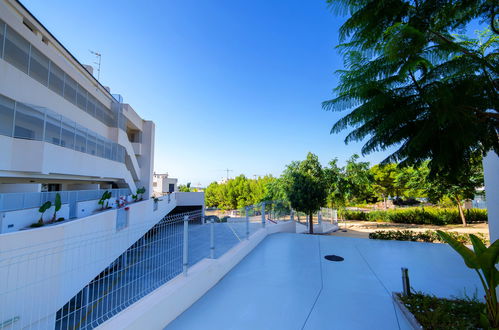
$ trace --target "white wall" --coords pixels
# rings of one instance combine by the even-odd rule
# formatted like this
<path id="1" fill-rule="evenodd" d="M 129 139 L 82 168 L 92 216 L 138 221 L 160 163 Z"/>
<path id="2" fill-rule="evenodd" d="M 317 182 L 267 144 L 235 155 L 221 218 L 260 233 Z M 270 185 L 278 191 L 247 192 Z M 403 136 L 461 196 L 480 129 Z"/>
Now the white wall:
<path id="1" fill-rule="evenodd" d="M 24 177 L 28 174 L 22 172 L 30 172 L 28 176 L 36 178 L 36 174 L 40 174 L 52 177 L 68 175 L 74 180 L 76 175 L 85 178 L 107 178 L 111 181 L 116 180 L 122 180 L 132 185 L 130 190 L 134 191 L 135 186 L 133 181 L 131 181 L 130 173 L 124 164 L 66 148 L 46 142 L 12 138 L 0 135 L 0 150 L 2 150 L 2 157 L 0 157 L 0 171 L 4 171 L 3 175 L 8 176 L 9 172 L 12 177 L 20 176 Z"/>
<path id="2" fill-rule="evenodd" d="M 32 224 L 37 222 L 40 218 L 40 214 L 38 208 L 34 208 L 12 211 L 4 212 L 0 212 L 0 234 L 6 233 L 18 231 L 18 230 L 29 227 Z M 62 204 L 61 208 L 57 214 L 57 219 L 62 217 L 67 220 L 69 217 L 69 204 Z M 48 222 L 52 219 L 54 212 L 54 206 L 53 206 L 43 214 L 43 218 L 44 222 Z"/>
<path id="3" fill-rule="evenodd" d="M 15 328 L 28 328 L 41 319 L 49 318 L 88 283 L 175 207 L 175 198 L 169 203 L 165 200 L 158 204 L 158 211 L 153 212 L 153 200 L 148 200 L 130 204 L 128 226 L 118 231 L 116 229 L 116 210 L 103 211 L 84 218 L 44 227 L 3 234 L 0 237 L 0 250 L 2 254 L 0 261 L 0 294 L 3 298 L 0 302 L 0 320 L 6 320 L 16 316 L 20 317 Z"/>
<path id="4" fill-rule="evenodd" d="M 41 184 L 24 184 L 20 183 L 12 184 L 6 183 L 4 184 L 0 184 L 0 193 L 6 193 L 27 192 L 40 192 L 41 190 Z"/>
<path id="5" fill-rule="evenodd" d="M 486 202 L 488 213 L 488 218 L 490 241 L 493 242 L 497 239 L 499 239 L 499 159 L 498 155 L 491 151 L 487 155 L 483 160 L 485 186 Z"/>

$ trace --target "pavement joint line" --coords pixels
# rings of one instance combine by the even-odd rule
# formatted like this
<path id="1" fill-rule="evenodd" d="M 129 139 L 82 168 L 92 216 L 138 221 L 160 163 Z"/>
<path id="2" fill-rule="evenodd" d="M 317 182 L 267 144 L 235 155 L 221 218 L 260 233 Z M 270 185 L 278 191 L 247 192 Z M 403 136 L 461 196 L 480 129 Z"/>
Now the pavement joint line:
<path id="1" fill-rule="evenodd" d="M 392 297 L 390 292 L 388 289 L 381 280 L 371 266 L 360 250 L 357 244 L 354 244 L 355 248 L 368 267 L 369 269 L 373 274 L 384 289 L 390 297 L 391 298 Z M 393 299 L 391 299 L 392 305 L 399 330 L 401 329 L 396 307 L 394 303 Z"/>
<path id="2" fill-rule="evenodd" d="M 319 262 L 320 272 L 321 282 L 320 280 L 321 285 L 316 297 L 305 320 L 301 329 L 303 330 L 305 327 L 311 314 L 314 309 L 317 302 L 322 292 L 323 288 L 323 275 L 322 264 L 321 251 L 320 236 L 315 236 L 317 237 L 318 245 Z"/>

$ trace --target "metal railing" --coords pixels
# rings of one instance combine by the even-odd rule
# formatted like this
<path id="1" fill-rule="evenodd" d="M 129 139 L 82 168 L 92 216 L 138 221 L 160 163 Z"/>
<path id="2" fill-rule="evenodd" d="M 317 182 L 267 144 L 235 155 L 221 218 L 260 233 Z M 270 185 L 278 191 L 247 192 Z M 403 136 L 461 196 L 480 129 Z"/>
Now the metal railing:
<path id="1" fill-rule="evenodd" d="M 93 233 L 73 237 L 31 246 L 27 243 L 15 250 L 9 250 L 4 246 L 0 252 L 0 321 L 10 329 L 38 328 L 73 329 L 90 329 L 96 327 L 177 276 L 189 276 L 189 268 L 203 259 L 220 257 L 239 243 L 248 239 L 261 228 L 271 224 L 269 210 L 277 214 L 277 205 L 260 204 L 245 208 L 241 217 L 222 222 L 220 218 L 203 215 L 201 210 L 164 216 L 159 222 L 153 224 L 144 219 L 145 223 L 126 218 L 132 215 L 132 208 L 128 212 L 123 210 L 123 217 L 116 216 L 116 231 L 110 235 L 97 230 Z M 120 254 L 113 255 L 108 251 L 112 245 Z M 125 239 L 133 237 L 131 247 Z"/>
<path id="2" fill-rule="evenodd" d="M 19 210 L 39 207 L 44 203 L 48 201 L 54 202 L 56 194 L 59 193 L 62 204 L 72 203 L 91 200 L 97 200 L 101 198 L 106 189 L 103 189 L 99 190 L 82 190 L 66 191 L 44 192 L 34 192 L 12 193 L 4 193 L 0 194 L 0 212 Z M 120 196 L 126 196 L 130 194 L 130 189 L 126 188 L 124 189 L 107 189 L 112 195 L 112 197 L 117 198 Z"/>

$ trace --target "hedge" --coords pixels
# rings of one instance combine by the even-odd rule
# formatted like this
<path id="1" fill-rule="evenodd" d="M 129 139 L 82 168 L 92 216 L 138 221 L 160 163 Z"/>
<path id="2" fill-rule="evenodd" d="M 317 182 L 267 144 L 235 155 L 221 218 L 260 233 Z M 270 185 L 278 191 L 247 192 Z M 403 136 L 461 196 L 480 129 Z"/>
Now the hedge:
<path id="1" fill-rule="evenodd" d="M 439 242 L 444 243 L 438 235 L 436 231 L 428 230 L 424 232 L 417 232 L 409 230 L 387 230 L 385 231 L 376 231 L 369 234 L 370 239 L 390 240 L 409 241 L 432 242 Z M 455 232 L 446 232 L 458 241 L 464 244 L 471 244 L 469 237 L 469 235 L 461 233 Z M 478 237 L 484 244 L 488 244 L 488 241 L 486 237 L 483 233 L 475 233 L 474 235 Z"/>
<path id="2" fill-rule="evenodd" d="M 367 212 L 343 210 L 344 211 L 339 212 L 339 218 L 347 220 L 357 220 L 370 221 L 415 224 L 442 225 L 453 224 L 461 224 L 462 222 L 457 209 L 451 208 L 443 208 L 428 207 L 424 208 L 408 208 L 389 210 L 380 210 Z M 482 222 L 487 222 L 487 210 L 479 209 L 472 209 L 464 211 L 467 223 Z"/>

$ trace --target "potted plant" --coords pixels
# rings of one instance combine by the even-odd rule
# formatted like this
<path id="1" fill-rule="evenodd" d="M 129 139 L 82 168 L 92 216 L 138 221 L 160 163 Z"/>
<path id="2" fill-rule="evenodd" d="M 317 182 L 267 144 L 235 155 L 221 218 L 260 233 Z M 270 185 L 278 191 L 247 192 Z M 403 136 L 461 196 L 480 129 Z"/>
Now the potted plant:
<path id="1" fill-rule="evenodd" d="M 52 202 L 48 201 L 44 203 L 44 204 L 40 206 L 39 210 L 38 210 L 40 214 L 40 218 L 37 223 L 32 224 L 31 227 L 40 227 L 44 225 L 43 218 L 44 213 L 52 206 Z"/>
<path id="2" fill-rule="evenodd" d="M 101 198 L 98 203 L 100 206 L 101 204 L 101 210 L 103 210 L 109 208 L 109 200 L 112 196 L 111 192 L 110 192 L 106 190 L 103 194 Z"/>
<path id="3" fill-rule="evenodd" d="M 61 197 L 59 193 L 56 193 L 55 197 L 54 206 L 54 213 L 52 218 L 52 222 L 56 222 L 57 218 L 57 212 L 61 209 L 62 205 L 61 201 Z"/>

